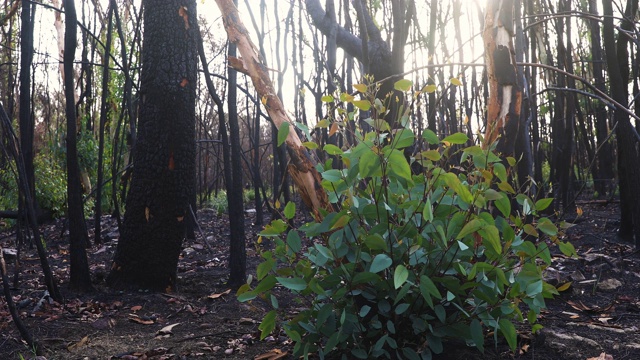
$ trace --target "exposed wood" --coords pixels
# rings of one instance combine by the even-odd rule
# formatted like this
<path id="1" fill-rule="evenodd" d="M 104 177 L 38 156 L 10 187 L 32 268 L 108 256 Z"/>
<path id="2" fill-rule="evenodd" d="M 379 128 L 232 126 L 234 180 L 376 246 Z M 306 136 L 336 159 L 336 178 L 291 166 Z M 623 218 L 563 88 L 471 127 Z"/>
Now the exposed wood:
<path id="1" fill-rule="evenodd" d="M 487 4 L 483 34 L 483 38 L 485 49 L 485 57 L 490 93 L 487 106 L 487 124 L 485 134 L 484 145 L 488 146 L 499 139 L 497 150 L 505 155 L 513 155 L 518 132 L 522 98 L 522 89 L 517 77 L 515 53 L 512 37 L 514 36 L 513 1 L 509 0 L 489 0 Z"/>
<path id="2" fill-rule="evenodd" d="M 215 0 L 223 15 L 224 25 L 230 41 L 235 43 L 242 57 L 229 59 L 230 66 L 250 76 L 254 86 L 267 110 L 274 125 L 279 129 L 285 122 L 291 124 L 289 133 L 285 141 L 291 159 L 291 163 L 288 168 L 290 176 L 298 187 L 302 198 L 306 205 L 311 209 L 316 219 L 322 219 L 321 210 L 332 211 L 332 207 L 324 190 L 321 185 L 321 178 L 314 166 L 315 162 L 312 158 L 295 131 L 294 126 L 281 101 L 277 96 L 273 85 L 257 49 L 250 39 L 247 30 L 240 19 L 237 8 L 231 0 Z"/>

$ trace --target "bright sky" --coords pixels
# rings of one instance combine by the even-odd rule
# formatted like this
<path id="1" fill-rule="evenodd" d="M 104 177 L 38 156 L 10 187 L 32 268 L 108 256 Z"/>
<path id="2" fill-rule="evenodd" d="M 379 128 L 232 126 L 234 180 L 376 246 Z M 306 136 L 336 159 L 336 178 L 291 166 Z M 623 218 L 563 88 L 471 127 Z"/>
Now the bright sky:
<path id="1" fill-rule="evenodd" d="M 460 20 L 461 32 L 460 36 L 463 43 L 464 58 L 460 59 L 456 50 L 459 46 L 454 36 L 455 32 L 451 19 L 452 13 L 449 1 L 439 3 L 442 11 L 449 14 L 443 21 L 446 27 L 447 47 L 450 57 L 446 59 L 441 48 L 436 55 L 435 63 L 444 63 L 461 61 L 483 63 L 482 52 L 482 42 L 480 36 L 480 16 L 477 12 L 484 9 L 486 0 L 461 0 L 462 4 L 461 10 L 462 16 Z M 54 12 L 38 5 L 36 19 L 35 49 L 41 55 L 36 55 L 35 62 L 46 62 L 48 66 L 37 65 L 35 77 L 47 85 L 49 89 L 61 89 L 61 80 L 58 68 L 58 61 L 57 34 L 54 26 Z M 273 7 L 275 3 L 279 8 L 281 25 L 290 5 L 290 1 L 267 0 L 267 6 L 265 30 L 268 34 L 265 43 L 268 64 L 270 68 L 276 68 L 275 60 L 271 47 L 275 42 L 275 33 L 274 29 L 276 25 L 273 18 Z M 198 0 L 198 15 L 205 18 L 219 36 L 216 42 L 223 43 L 226 39 L 219 11 L 214 0 Z M 428 61 L 425 47 L 412 53 L 408 49 L 405 71 L 425 65 Z M 429 27 L 428 2 L 416 1 L 418 16 L 421 21 L 417 25 L 423 35 L 427 35 Z M 257 44 L 257 37 L 253 31 L 253 26 L 244 0 L 239 0 L 239 9 L 241 17 L 251 34 L 252 41 Z M 284 99 L 292 99 L 295 88 L 291 85 L 293 81 L 293 71 L 289 64 L 285 77 Z M 248 0 L 251 6 L 257 21 L 260 21 L 259 0 Z M 82 2 L 76 1 L 78 16 L 82 22 Z M 307 64 L 311 64 L 312 53 L 311 49 L 307 49 Z M 102 9 L 106 12 L 108 0 L 101 0 Z M 313 36 L 310 29 L 304 29 L 307 39 Z M 76 57 L 79 62 L 81 55 L 80 45 L 76 51 Z M 295 7 L 303 4 L 303 0 L 290 0 L 296 2 Z M 135 0 L 136 10 L 140 10 L 140 0 Z M 382 22 L 382 12 L 378 12 L 377 22 Z M 308 109 L 308 114 L 315 114 L 315 109 Z M 307 101 L 309 106 L 313 106 L 313 101 Z M 78 38 L 80 43 L 82 38 L 80 32 Z M 310 75 L 311 68 L 305 72 Z M 466 72 L 465 76 L 470 76 L 470 72 Z M 322 44 L 324 39 L 317 39 Z M 410 74 L 406 78 L 413 78 Z M 460 75 L 454 72 L 453 76 Z M 93 31 L 93 25 L 89 25 Z M 292 46 L 291 40 L 288 46 Z M 340 57 L 337 64 L 340 65 Z"/>

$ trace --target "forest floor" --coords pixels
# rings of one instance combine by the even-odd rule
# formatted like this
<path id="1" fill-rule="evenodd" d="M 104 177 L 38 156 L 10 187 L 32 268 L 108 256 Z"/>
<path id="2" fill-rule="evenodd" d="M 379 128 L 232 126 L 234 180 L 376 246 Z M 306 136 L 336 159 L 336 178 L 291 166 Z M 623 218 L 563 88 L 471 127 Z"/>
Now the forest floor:
<path id="1" fill-rule="evenodd" d="M 185 242 L 179 265 L 179 288 L 172 294 L 112 291 L 103 283 L 118 240 L 117 224 L 109 217 L 103 218 L 104 243 L 89 249 L 89 260 L 96 290 L 93 294 L 75 294 L 68 291 L 68 244 L 61 220 L 43 226 L 52 267 L 60 283 L 65 299 L 64 304 L 53 303 L 46 298 L 38 257 L 34 249 L 23 251 L 18 287 L 11 292 L 24 322 L 39 342 L 46 347 L 45 356 L 38 359 L 94 359 L 290 359 L 291 341 L 281 334 L 275 334 L 260 342 L 258 326 L 267 308 L 259 303 L 239 303 L 226 286 L 229 226 L 227 217 L 206 209 L 199 212 L 199 220 L 206 238 L 200 235 Z M 556 299 L 548 301 L 540 320 L 545 328 L 536 336 L 524 325 L 519 328 L 518 349 L 512 353 L 503 341 L 496 346 L 490 345 L 492 338 L 488 338 L 484 354 L 462 347 L 448 347 L 439 359 L 586 359 L 617 360 L 640 358 L 640 271 L 640 258 L 632 245 L 617 240 L 616 232 L 619 221 L 618 203 L 584 202 L 579 205 L 584 212 L 575 226 L 567 231 L 567 237 L 577 249 L 579 260 L 557 255 L 547 273 L 549 281 L 559 285 L 572 282 Z M 3 295 L 0 301 L 0 359 L 27 359 L 35 357 L 22 341 L 8 311 Z M 260 227 L 254 225 L 251 213 L 246 219 L 247 252 L 249 273 L 254 275 L 259 259 L 255 243 Z M 15 232 L 0 233 L 0 247 L 14 248 Z M 9 274 L 14 275 L 13 261 L 9 261 Z M 295 302 L 290 302 L 289 306 L 295 311 Z"/>

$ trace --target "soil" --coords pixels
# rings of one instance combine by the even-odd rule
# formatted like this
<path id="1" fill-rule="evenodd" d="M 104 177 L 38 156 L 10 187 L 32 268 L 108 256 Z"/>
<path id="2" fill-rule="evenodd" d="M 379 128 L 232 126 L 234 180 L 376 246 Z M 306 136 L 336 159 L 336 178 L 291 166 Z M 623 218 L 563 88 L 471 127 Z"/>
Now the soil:
<path id="1" fill-rule="evenodd" d="M 42 226 L 50 258 L 50 262 L 65 297 L 64 304 L 52 302 L 46 295 L 38 258 L 35 249 L 22 250 L 18 284 L 11 292 L 22 319 L 38 341 L 46 348 L 43 359 L 274 359 L 290 359 L 291 341 L 280 333 L 259 341 L 259 324 L 267 308 L 258 303 L 239 303 L 225 284 L 228 273 L 228 218 L 205 209 L 198 212 L 202 231 L 194 240 L 185 241 L 179 265 L 179 287 L 175 293 L 117 292 L 105 286 L 104 281 L 118 238 L 116 221 L 108 217 L 103 218 L 104 243 L 87 249 L 96 292 L 83 294 L 68 291 L 68 244 L 62 220 Z M 563 289 L 559 296 L 547 302 L 548 307 L 539 318 L 544 329 L 535 336 L 525 324 L 519 328 L 518 349 L 513 353 L 503 341 L 492 347 L 493 337 L 487 339 L 484 355 L 472 348 L 450 345 L 438 359 L 614 359 L 640 359 L 640 286 L 640 258 L 632 245 L 617 239 L 616 232 L 619 222 L 618 203 L 604 201 L 583 201 L 579 206 L 583 212 L 565 238 L 573 243 L 580 259 L 573 259 L 557 254 L 547 272 L 548 281 Z M 21 339 L 9 313 L 3 294 L 0 300 L 0 359 L 27 359 L 36 357 Z M 253 275 L 259 260 L 255 241 L 261 228 L 253 224 L 253 214 L 247 214 L 246 222 L 248 273 Z M 15 232 L 0 233 L 0 247 L 15 248 Z M 10 259 L 7 270 L 12 277 L 15 273 L 14 261 Z"/>

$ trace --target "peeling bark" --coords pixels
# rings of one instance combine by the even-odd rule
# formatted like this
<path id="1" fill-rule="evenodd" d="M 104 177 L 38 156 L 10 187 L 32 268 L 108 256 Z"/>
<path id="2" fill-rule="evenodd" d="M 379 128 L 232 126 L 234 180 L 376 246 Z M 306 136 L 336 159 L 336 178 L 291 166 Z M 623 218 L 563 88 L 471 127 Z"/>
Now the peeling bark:
<path id="1" fill-rule="evenodd" d="M 278 129 L 286 122 L 293 126 L 292 121 L 286 112 L 281 101 L 277 96 L 273 85 L 257 49 L 250 39 L 248 33 L 239 16 L 237 9 L 231 0 L 215 0 L 223 15 L 224 25 L 230 41 L 235 43 L 242 58 L 229 58 L 229 64 L 235 69 L 250 76 L 254 86 L 267 110 L 273 123 Z M 312 210 L 314 217 L 319 221 L 322 217 L 321 210 L 332 211 L 332 207 L 324 190 L 321 185 L 321 176 L 315 168 L 315 161 L 311 158 L 309 153 L 303 145 L 295 130 L 291 128 L 285 141 L 291 160 L 288 170 L 291 177 L 299 188 L 301 196 L 306 205 Z"/>
<path id="2" fill-rule="evenodd" d="M 490 0 L 487 4 L 483 34 L 485 50 L 485 57 L 490 94 L 487 109 L 487 122 L 484 145 L 488 146 L 499 139 L 496 150 L 506 156 L 510 156 L 513 154 L 518 133 L 522 100 L 522 89 L 517 77 L 515 53 L 512 39 L 514 35 L 513 18 L 514 4 L 513 0 Z"/>

